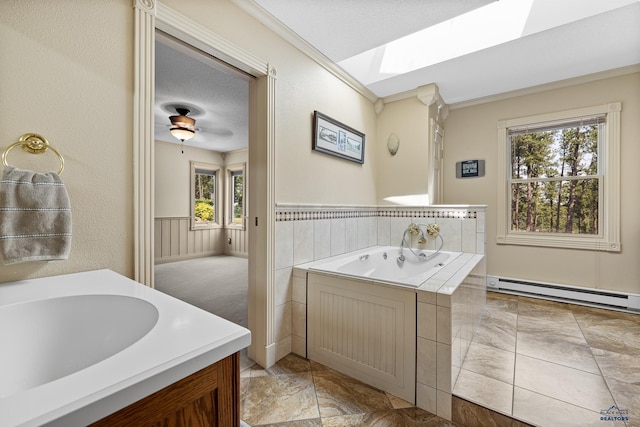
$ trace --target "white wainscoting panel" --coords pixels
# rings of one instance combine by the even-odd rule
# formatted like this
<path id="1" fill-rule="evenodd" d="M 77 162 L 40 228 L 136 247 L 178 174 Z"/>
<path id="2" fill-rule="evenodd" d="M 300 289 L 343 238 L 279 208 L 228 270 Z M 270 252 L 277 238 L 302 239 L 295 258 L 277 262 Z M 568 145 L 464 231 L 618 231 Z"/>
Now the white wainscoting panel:
<path id="1" fill-rule="evenodd" d="M 373 386 L 415 403 L 415 377 L 416 291 L 378 285 L 366 281 L 352 280 L 310 272 L 308 276 L 308 358 L 321 363 Z"/>

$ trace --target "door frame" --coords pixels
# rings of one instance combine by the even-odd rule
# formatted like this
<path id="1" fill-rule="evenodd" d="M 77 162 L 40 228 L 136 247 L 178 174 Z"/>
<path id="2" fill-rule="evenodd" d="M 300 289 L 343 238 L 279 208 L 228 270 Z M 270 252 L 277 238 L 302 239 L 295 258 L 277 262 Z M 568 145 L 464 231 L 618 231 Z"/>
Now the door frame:
<path id="1" fill-rule="evenodd" d="M 152 288 L 154 283 L 154 96 L 155 74 L 155 33 L 157 29 L 220 59 L 257 78 L 250 84 L 249 131 L 249 185 L 252 189 L 248 203 L 249 263 L 248 321 L 252 336 L 252 343 L 248 352 L 249 357 L 265 368 L 275 364 L 274 319 L 275 283 L 275 122 L 276 70 L 274 66 L 239 47 L 205 27 L 163 4 L 152 0 L 135 0 L 134 61 L 134 115 L 133 119 L 134 183 L 134 279 Z"/>

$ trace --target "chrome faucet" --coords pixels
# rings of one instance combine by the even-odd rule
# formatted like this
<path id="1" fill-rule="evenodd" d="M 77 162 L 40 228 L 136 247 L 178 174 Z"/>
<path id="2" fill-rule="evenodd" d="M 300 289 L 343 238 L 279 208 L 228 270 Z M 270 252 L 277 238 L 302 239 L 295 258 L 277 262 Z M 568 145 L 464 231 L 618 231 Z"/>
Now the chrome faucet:
<path id="1" fill-rule="evenodd" d="M 440 246 L 433 255 L 428 256 L 423 253 L 416 254 L 409 244 L 408 249 L 421 260 L 425 260 L 434 256 L 439 253 L 444 243 L 444 241 L 440 233 L 440 228 L 436 223 L 426 224 L 422 224 L 410 223 L 408 227 L 404 230 L 400 246 L 400 253 L 397 259 L 402 264 L 406 259 L 403 253 L 405 245 L 407 232 L 414 236 L 419 236 L 418 243 L 422 245 L 426 243 L 427 239 L 425 233 L 421 230 L 420 225 L 425 226 L 426 233 L 430 236 L 440 238 L 441 243 Z"/>
<path id="2" fill-rule="evenodd" d="M 409 233 L 412 235 L 420 235 L 418 242 L 420 244 L 426 243 L 426 238 L 423 233 L 418 224 L 414 223 L 410 223 L 408 227 L 404 230 L 400 246 L 400 254 L 397 261 L 404 262 L 406 258 L 404 257 L 403 252 L 404 247 L 406 239 L 406 234 Z"/>

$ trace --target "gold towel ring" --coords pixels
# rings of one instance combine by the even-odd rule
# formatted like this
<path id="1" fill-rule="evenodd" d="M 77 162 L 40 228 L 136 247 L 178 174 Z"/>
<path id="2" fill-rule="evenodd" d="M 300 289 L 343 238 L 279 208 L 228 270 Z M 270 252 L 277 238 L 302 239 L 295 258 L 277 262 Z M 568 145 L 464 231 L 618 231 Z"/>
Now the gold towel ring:
<path id="1" fill-rule="evenodd" d="M 45 152 L 49 149 L 56 154 L 60 161 L 60 168 L 57 175 L 60 175 L 64 169 L 64 159 L 61 153 L 51 145 L 49 143 L 43 136 L 33 133 L 28 133 L 21 136 L 18 141 L 7 147 L 2 154 L 2 163 L 5 167 L 9 166 L 7 160 L 8 153 L 16 146 L 21 146 L 24 151 L 35 154 L 40 154 Z"/>

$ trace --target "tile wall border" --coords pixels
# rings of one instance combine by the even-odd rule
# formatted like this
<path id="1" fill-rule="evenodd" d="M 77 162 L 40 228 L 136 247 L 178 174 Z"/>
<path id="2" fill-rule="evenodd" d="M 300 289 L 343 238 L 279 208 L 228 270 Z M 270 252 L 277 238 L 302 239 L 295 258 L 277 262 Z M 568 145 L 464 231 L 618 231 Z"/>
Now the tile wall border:
<path id="1" fill-rule="evenodd" d="M 462 206 L 458 207 L 448 206 L 409 207 L 381 206 L 374 207 L 370 206 L 338 206 L 304 205 L 276 204 L 276 222 L 350 218 L 385 217 L 434 218 L 476 219 L 479 210 L 483 212 L 486 208 L 483 206 Z"/>

